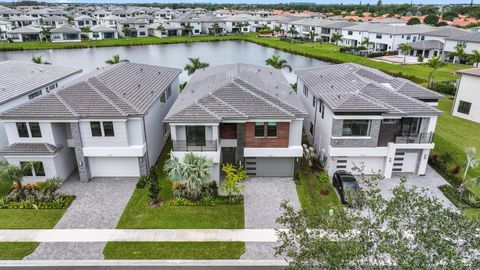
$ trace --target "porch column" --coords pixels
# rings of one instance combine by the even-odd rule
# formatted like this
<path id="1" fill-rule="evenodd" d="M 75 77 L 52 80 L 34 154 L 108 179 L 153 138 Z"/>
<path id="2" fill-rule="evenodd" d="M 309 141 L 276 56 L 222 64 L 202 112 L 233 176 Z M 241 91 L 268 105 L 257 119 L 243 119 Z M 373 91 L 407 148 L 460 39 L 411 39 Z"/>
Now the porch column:
<path id="1" fill-rule="evenodd" d="M 243 164 L 244 155 L 245 137 L 245 124 L 243 123 L 238 123 L 237 126 L 237 145 L 235 153 L 235 159 L 237 163 L 244 166 L 245 168 L 245 164 Z"/>
<path id="2" fill-rule="evenodd" d="M 423 176 L 426 174 L 426 171 L 428 163 L 428 159 L 430 150 L 428 149 L 423 149 L 421 152 L 421 156 L 419 157 L 418 174 L 418 175 Z"/>
<path id="3" fill-rule="evenodd" d="M 74 144 L 75 155 L 76 157 L 78 169 L 80 181 L 85 183 L 90 181 L 91 180 L 89 168 L 88 164 L 88 160 L 85 156 L 84 158 L 83 149 L 83 144 L 82 142 L 79 124 L 78 122 L 76 123 L 70 123 L 71 130 L 72 134 L 72 137 Z"/>
<path id="4" fill-rule="evenodd" d="M 385 179 L 389 179 L 392 177 L 393 167 L 396 151 L 396 149 L 395 144 L 390 142 L 389 144 L 388 142 L 388 150 L 386 158 L 385 163 L 384 175 Z"/>

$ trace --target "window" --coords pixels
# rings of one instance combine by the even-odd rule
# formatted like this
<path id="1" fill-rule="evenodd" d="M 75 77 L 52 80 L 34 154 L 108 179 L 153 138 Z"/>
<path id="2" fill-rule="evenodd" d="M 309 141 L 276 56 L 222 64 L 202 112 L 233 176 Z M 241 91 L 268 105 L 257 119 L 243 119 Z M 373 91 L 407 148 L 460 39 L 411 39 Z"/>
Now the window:
<path id="1" fill-rule="evenodd" d="M 43 162 L 34 162 L 33 164 L 33 168 L 36 176 L 44 176 L 46 175 L 45 172 L 43 164 Z"/>
<path id="2" fill-rule="evenodd" d="M 163 123 L 163 132 L 164 138 L 168 133 L 169 126 L 168 123 Z"/>
<path id="3" fill-rule="evenodd" d="M 165 93 L 162 93 L 161 97 L 160 95 L 160 102 L 163 107 L 164 103 L 165 105 L 166 99 Z"/>
<path id="4" fill-rule="evenodd" d="M 402 118 L 401 121 L 401 133 L 404 135 L 414 135 L 419 133 L 422 120 L 422 118 Z"/>
<path id="5" fill-rule="evenodd" d="M 113 122 L 103 122 L 103 126 L 104 136 L 108 137 L 112 137 L 115 136 L 114 131 L 114 129 Z"/>
<path id="6" fill-rule="evenodd" d="M 29 100 L 30 100 L 38 96 L 42 95 L 42 90 L 38 90 L 38 91 L 32 93 L 28 95 Z"/>
<path id="7" fill-rule="evenodd" d="M 469 102 L 464 101 L 460 100 L 457 111 L 460 113 L 466 114 L 468 115 L 470 111 L 471 107 L 472 104 Z"/>
<path id="8" fill-rule="evenodd" d="M 38 122 L 31 122 L 30 124 L 29 122 L 30 134 L 31 132 L 31 137 L 37 138 L 42 137 L 41 130 Z"/>
<path id="9" fill-rule="evenodd" d="M 407 35 L 407 38 L 405 39 L 410 40 L 411 39 L 411 35 Z"/>
<path id="10" fill-rule="evenodd" d="M 315 109 L 316 103 L 316 99 L 313 95 L 312 100 L 313 100 L 312 105 Z"/>
<path id="11" fill-rule="evenodd" d="M 190 146 L 204 146 L 206 145 L 205 136 L 205 126 L 187 126 L 186 129 L 186 135 L 187 145 Z"/>
<path id="12" fill-rule="evenodd" d="M 91 130 L 93 138 L 94 137 L 101 137 L 102 135 L 101 126 L 100 122 L 90 122 Z"/>
<path id="13" fill-rule="evenodd" d="M 166 99 L 168 100 L 170 98 L 171 94 L 171 84 L 166 90 Z"/>
<path id="14" fill-rule="evenodd" d="M 276 137 L 277 135 L 277 123 L 275 122 L 268 122 L 267 127 L 267 136 L 270 137 Z"/>
<path id="15" fill-rule="evenodd" d="M 27 123 L 23 122 L 18 122 L 20 123 L 16 123 L 16 125 L 19 137 L 24 138 L 28 138 L 29 136 L 27 125 Z"/>
<path id="16" fill-rule="evenodd" d="M 308 97 L 308 89 L 304 84 L 303 90 L 303 94 L 307 97 Z"/>
<path id="17" fill-rule="evenodd" d="M 255 125 L 255 137 L 264 137 L 265 134 L 263 133 L 265 132 L 264 129 L 264 122 L 256 122 Z"/>
<path id="18" fill-rule="evenodd" d="M 378 39 L 382 39 L 382 34 L 376 34 L 376 38 Z"/>
<path id="19" fill-rule="evenodd" d="M 353 31 L 348 31 L 348 35 L 353 35 Z"/>
<path id="20" fill-rule="evenodd" d="M 20 162 L 20 168 L 22 169 L 24 177 L 25 176 L 33 176 L 33 174 L 30 162 Z"/>
<path id="21" fill-rule="evenodd" d="M 313 135 L 313 133 L 314 127 L 312 122 L 310 122 L 310 129 L 309 130 L 311 135 Z"/>
<path id="22" fill-rule="evenodd" d="M 343 120 L 342 136 L 369 136 L 370 134 L 370 125 L 371 121 L 369 120 Z"/>

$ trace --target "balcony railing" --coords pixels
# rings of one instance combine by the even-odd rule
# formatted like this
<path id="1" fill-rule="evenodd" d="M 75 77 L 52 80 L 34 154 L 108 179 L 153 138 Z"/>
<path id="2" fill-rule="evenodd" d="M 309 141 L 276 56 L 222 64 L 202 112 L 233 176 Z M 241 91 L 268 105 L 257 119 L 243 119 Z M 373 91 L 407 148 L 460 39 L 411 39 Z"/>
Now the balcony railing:
<path id="1" fill-rule="evenodd" d="M 213 151 L 217 151 L 217 140 L 194 141 L 178 140 L 173 140 L 173 150 L 176 151 L 185 151 L 196 152 Z"/>
<path id="2" fill-rule="evenodd" d="M 425 144 L 432 143 L 433 141 L 433 132 L 429 133 L 425 133 L 411 134 L 397 134 L 395 138 L 395 143 L 402 144 Z"/>

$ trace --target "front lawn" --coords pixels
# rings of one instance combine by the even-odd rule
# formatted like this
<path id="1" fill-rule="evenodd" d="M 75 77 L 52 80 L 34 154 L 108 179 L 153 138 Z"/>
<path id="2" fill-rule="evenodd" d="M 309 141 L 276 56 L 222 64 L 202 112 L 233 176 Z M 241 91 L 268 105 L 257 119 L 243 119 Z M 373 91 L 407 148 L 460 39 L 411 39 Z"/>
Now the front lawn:
<path id="1" fill-rule="evenodd" d="M 38 247 L 39 243 L 31 242 L 23 242 L 19 243 L 15 242 L 0 242 L 0 260 L 20 260 L 24 258 L 26 256 L 30 254 Z"/>
<path id="2" fill-rule="evenodd" d="M 148 204 L 149 200 L 148 195 L 148 187 L 141 189 L 136 189 L 133 194 L 117 226 L 119 228 L 142 229 L 158 228 L 165 229 L 190 229 L 194 228 L 203 229 L 244 229 L 244 209 L 243 204 L 229 205 L 231 204 L 224 204 L 212 206 L 170 206 L 169 201 L 172 197 L 171 184 L 162 168 L 164 161 L 167 157 L 171 148 L 171 144 L 168 144 L 164 149 L 157 164 L 157 170 L 160 180 L 161 190 L 160 197 L 164 204 L 158 208 L 151 208 Z"/>
<path id="3" fill-rule="evenodd" d="M 42 209 L 38 210 L 32 209 L 0 209 L 0 229 L 48 229 L 53 228 L 58 221 L 62 216 L 67 209 Z"/>
<path id="4" fill-rule="evenodd" d="M 241 255 L 245 252 L 245 243 L 241 242 L 109 242 L 104 249 L 104 253 L 105 259 L 183 259 L 196 260 L 235 259 L 239 259 Z"/>
<path id="5" fill-rule="evenodd" d="M 330 182 L 327 186 L 328 195 L 323 195 L 319 192 L 322 190 L 322 186 L 316 178 L 317 176 L 308 166 L 304 160 L 302 160 L 299 165 L 300 179 L 295 181 L 297 193 L 302 207 L 304 209 L 307 211 L 313 211 L 320 208 L 327 209 L 332 209 L 340 207 L 343 207 L 333 186 Z"/>

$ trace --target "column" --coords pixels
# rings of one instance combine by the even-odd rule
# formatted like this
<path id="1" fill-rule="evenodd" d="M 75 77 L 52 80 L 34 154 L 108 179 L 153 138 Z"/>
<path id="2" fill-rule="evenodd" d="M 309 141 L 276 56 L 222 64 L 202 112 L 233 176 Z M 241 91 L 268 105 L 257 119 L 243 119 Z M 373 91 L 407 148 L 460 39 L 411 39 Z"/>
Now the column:
<path id="1" fill-rule="evenodd" d="M 85 183 L 90 181 L 91 176 L 90 175 L 88 163 L 88 159 L 83 155 L 83 145 L 81 137 L 80 129 L 79 124 L 78 122 L 74 123 L 70 123 L 71 130 L 72 134 L 72 138 L 74 143 L 74 147 L 77 163 L 80 180 L 80 181 Z"/>

